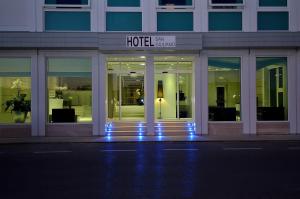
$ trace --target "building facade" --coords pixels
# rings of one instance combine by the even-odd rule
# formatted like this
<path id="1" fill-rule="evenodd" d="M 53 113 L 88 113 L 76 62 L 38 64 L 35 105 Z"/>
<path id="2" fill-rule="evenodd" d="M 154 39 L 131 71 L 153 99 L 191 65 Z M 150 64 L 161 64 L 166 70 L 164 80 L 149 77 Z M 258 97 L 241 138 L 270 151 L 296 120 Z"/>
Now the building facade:
<path id="1" fill-rule="evenodd" d="M 5 0 L 0 3 L 0 137 L 60 136 L 153 135 L 223 135 L 300 134 L 300 129 L 300 22 L 300 1 L 296 0 L 25 0 Z"/>

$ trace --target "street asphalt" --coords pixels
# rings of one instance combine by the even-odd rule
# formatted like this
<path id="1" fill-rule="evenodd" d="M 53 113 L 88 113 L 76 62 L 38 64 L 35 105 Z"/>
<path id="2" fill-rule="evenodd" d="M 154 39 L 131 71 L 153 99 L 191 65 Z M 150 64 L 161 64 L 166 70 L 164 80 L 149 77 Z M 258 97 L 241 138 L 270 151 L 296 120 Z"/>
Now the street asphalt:
<path id="1" fill-rule="evenodd" d="M 146 142 L 124 143 L 81 143 L 37 144 L 0 144 L 0 199 L 81 199 L 227 199 L 300 199 L 300 141 L 254 141 L 252 142 Z"/>

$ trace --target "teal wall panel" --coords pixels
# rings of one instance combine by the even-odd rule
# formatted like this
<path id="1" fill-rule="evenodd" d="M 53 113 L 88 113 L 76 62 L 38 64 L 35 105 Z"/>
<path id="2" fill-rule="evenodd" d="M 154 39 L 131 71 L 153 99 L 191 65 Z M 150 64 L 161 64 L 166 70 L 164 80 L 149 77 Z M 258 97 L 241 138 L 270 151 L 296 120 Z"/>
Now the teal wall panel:
<path id="1" fill-rule="evenodd" d="M 289 30 L 289 13 L 287 12 L 258 12 L 257 25 L 258 23 L 258 30 Z"/>
<path id="2" fill-rule="evenodd" d="M 45 4 L 56 4 L 71 5 L 88 5 L 88 0 L 45 0 Z"/>
<path id="3" fill-rule="evenodd" d="M 142 31 L 142 13 L 140 12 L 107 12 L 106 15 L 106 30 L 109 31 Z"/>
<path id="4" fill-rule="evenodd" d="M 191 12 L 158 12 L 157 15 L 157 31 L 193 31 L 193 13 Z"/>
<path id="5" fill-rule="evenodd" d="M 111 7 L 140 7 L 140 0 L 107 0 L 107 5 Z"/>
<path id="6" fill-rule="evenodd" d="M 64 12 L 46 11 L 45 14 L 45 30 L 48 31 L 90 31 L 90 12 Z"/>
<path id="7" fill-rule="evenodd" d="M 168 4 L 171 4 L 179 6 L 189 6 L 193 5 L 193 0 L 159 0 L 159 4 L 160 6 L 164 6 Z"/>
<path id="8" fill-rule="evenodd" d="M 210 12 L 209 15 L 209 31 L 242 31 L 242 13 L 240 12 Z"/>
<path id="9" fill-rule="evenodd" d="M 259 6 L 266 7 L 286 7 L 287 5 L 287 0 L 259 0 Z"/>

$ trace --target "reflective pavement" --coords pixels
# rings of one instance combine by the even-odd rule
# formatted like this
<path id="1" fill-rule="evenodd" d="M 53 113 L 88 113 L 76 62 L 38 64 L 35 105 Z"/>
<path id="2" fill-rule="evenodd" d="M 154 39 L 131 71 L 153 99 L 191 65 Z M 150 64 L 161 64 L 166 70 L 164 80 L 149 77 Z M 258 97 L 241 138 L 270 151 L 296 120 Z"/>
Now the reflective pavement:
<path id="1" fill-rule="evenodd" d="M 24 198 L 55 199 L 59 198 L 114 199 L 203 199 L 300 199 L 300 142 L 285 142 L 273 141 L 271 142 L 179 142 L 160 143 L 155 142 L 137 143 L 90 143 L 38 144 L 0 145 L 0 199 Z"/>

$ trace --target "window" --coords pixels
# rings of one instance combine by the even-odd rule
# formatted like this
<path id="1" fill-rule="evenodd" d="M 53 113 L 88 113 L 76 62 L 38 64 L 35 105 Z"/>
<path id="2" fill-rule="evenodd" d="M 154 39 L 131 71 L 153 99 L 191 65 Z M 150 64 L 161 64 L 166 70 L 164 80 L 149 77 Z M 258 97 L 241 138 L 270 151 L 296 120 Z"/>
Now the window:
<path id="1" fill-rule="evenodd" d="M 107 6 L 110 7 L 140 7 L 140 0 L 107 0 Z"/>
<path id="2" fill-rule="evenodd" d="M 142 13 L 140 12 L 107 12 L 106 15 L 106 30 L 109 31 L 142 31 Z"/>
<path id="3" fill-rule="evenodd" d="M 193 0 L 158 0 L 158 5 L 161 6 L 192 6 L 193 4 Z"/>
<path id="4" fill-rule="evenodd" d="M 45 5 L 49 5 L 62 6 L 79 6 L 90 5 L 90 1 L 88 0 L 45 0 Z"/>
<path id="5" fill-rule="evenodd" d="M 0 113 L 0 123 L 31 123 L 31 73 L 31 62 L 30 58 L 0 58 Z"/>
<path id="6" fill-rule="evenodd" d="M 209 31 L 241 31 L 242 29 L 242 12 L 209 12 Z"/>
<path id="7" fill-rule="evenodd" d="M 241 121 L 241 110 L 240 106 L 241 100 L 241 88 L 240 73 L 241 63 L 240 58 L 236 57 L 216 57 L 208 59 L 208 87 L 209 121 Z"/>
<path id="8" fill-rule="evenodd" d="M 91 59 L 87 58 L 50 58 L 47 60 L 48 72 L 48 108 L 49 122 L 53 123 L 60 122 L 92 122 L 92 90 Z"/>
<path id="9" fill-rule="evenodd" d="M 289 30 L 289 13 L 287 12 L 258 12 L 257 25 L 258 23 L 258 30 Z"/>
<path id="10" fill-rule="evenodd" d="M 287 79 L 287 57 L 260 57 L 256 59 L 256 91 L 257 113 L 257 121 L 265 121 L 288 120 L 288 102 Z"/>
<path id="11" fill-rule="evenodd" d="M 242 0 L 209 0 L 210 7 L 211 6 L 215 6 L 213 7 L 218 6 L 225 7 L 229 6 L 231 7 L 238 6 L 242 6 L 244 5 L 244 1 Z"/>
<path id="12" fill-rule="evenodd" d="M 157 15 L 157 31 L 193 31 L 193 12 L 158 12 Z"/>
<path id="13" fill-rule="evenodd" d="M 67 11 L 66 11 L 46 11 L 45 14 L 45 30 L 48 31 L 90 31 L 90 12 Z"/>
<path id="14" fill-rule="evenodd" d="M 259 0 L 259 6 L 264 7 L 287 7 L 287 0 Z"/>

